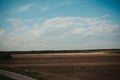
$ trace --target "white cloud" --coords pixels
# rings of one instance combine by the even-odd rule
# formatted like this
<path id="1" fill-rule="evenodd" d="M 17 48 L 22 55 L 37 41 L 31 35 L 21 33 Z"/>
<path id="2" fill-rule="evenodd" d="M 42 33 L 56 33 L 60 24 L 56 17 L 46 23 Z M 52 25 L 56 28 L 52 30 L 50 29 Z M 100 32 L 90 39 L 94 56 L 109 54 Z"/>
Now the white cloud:
<path id="1" fill-rule="evenodd" d="M 41 36 L 43 32 L 43 28 L 40 27 L 43 27 L 39 24 L 35 24 L 33 28 L 32 32 L 34 36 Z"/>
<path id="2" fill-rule="evenodd" d="M 4 32 L 4 30 L 0 30 L 0 34 L 1 36 Z"/>
<path id="3" fill-rule="evenodd" d="M 12 18 L 5 20 L 8 22 L 13 26 L 17 26 L 22 24 L 22 21 L 19 19 Z"/>
<path id="4" fill-rule="evenodd" d="M 105 18 L 111 16 L 108 14 L 101 16 L 101 18 Z"/>
<path id="5" fill-rule="evenodd" d="M 50 8 L 47 7 L 45 7 L 40 10 L 43 12 L 44 12 L 48 10 Z"/>
<path id="6" fill-rule="evenodd" d="M 17 11 L 19 12 L 23 12 L 28 10 L 34 5 L 30 4 L 26 4 L 28 5 L 23 5 L 18 8 Z"/>
<path id="7" fill-rule="evenodd" d="M 88 46 L 89 44 L 89 47 L 93 48 L 98 46 L 98 48 L 103 47 L 103 45 L 101 45 L 97 44 L 97 41 L 101 43 L 103 42 L 107 48 L 108 47 L 114 45 L 114 48 L 117 43 L 117 46 L 120 45 L 118 42 L 119 42 L 119 40 L 115 42 L 114 42 L 112 38 L 113 38 L 120 35 L 120 25 L 114 24 L 102 19 L 98 18 L 91 18 L 73 17 L 55 17 L 57 18 L 53 18 L 45 20 L 42 24 L 37 23 L 34 23 L 32 27 L 25 26 L 24 23 L 25 20 L 9 19 L 7 21 L 12 24 L 16 23 L 18 24 L 13 25 L 11 26 L 14 26 L 11 32 L 13 33 L 8 34 L 6 33 L 1 35 L 5 36 L 1 38 L 4 40 L 0 41 L 4 47 L 5 48 L 11 50 L 11 49 L 20 50 L 29 50 L 33 49 L 37 50 L 42 49 L 75 49 L 84 48 Z M 91 42 L 92 40 L 94 45 L 93 47 L 92 47 Z M 17 27 L 15 27 L 15 25 L 17 26 L 19 24 L 21 26 Z M 3 33 L 1 30 L 0 33 Z M 95 40 L 95 45 L 94 43 Z M 15 29 L 17 28 L 17 30 Z M 110 46 L 109 44 L 110 42 Z"/>
<path id="8" fill-rule="evenodd" d="M 7 21 L 5 22 L 8 22 L 12 28 L 11 27 L 12 30 L 17 32 L 18 31 L 23 31 L 28 29 L 28 26 L 25 24 L 28 24 L 29 22 L 29 24 L 35 21 L 33 20 L 35 19 L 18 19 L 14 18 L 10 18 L 5 20 Z M 11 33 L 13 33 L 12 31 Z"/>
<path id="9" fill-rule="evenodd" d="M 65 33 L 69 32 L 67 33 L 71 32 L 70 36 L 71 35 L 80 35 L 78 36 L 82 35 L 80 36 L 87 35 L 102 35 L 107 33 L 108 34 L 112 34 L 116 33 L 115 31 L 117 28 L 118 30 L 120 26 L 119 25 L 115 25 L 107 22 L 108 21 L 104 21 L 100 19 L 94 18 L 89 18 L 73 17 L 64 17 L 66 18 L 62 17 L 57 17 L 59 18 L 53 18 L 45 21 L 44 25 L 42 25 L 46 27 L 46 28 L 45 30 L 49 29 L 48 30 L 52 29 L 51 33 L 52 32 L 60 32 L 60 30 L 63 34 L 65 31 Z"/>

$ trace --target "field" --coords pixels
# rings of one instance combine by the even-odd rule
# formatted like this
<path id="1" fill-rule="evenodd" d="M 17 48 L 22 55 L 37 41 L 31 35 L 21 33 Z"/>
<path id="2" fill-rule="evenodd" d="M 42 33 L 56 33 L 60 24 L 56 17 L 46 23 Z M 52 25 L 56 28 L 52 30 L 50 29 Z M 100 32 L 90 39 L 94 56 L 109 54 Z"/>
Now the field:
<path id="1" fill-rule="evenodd" d="M 34 77 L 35 77 L 41 80 L 120 80 L 120 54 L 109 53 L 99 52 L 95 52 L 93 53 L 62 53 L 44 54 L 12 54 L 13 58 L 14 59 L 8 60 L 0 61 L 0 64 L 1 68 L 7 69 L 20 73 Z"/>

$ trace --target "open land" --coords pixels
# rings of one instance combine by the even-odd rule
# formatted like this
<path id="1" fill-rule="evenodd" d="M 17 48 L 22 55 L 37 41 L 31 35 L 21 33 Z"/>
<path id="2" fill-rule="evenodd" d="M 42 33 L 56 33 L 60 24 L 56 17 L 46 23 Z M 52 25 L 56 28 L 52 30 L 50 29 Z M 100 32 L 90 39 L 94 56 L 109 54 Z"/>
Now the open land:
<path id="1" fill-rule="evenodd" d="M 109 53 L 99 52 L 94 52 L 90 53 L 65 53 L 41 54 L 12 54 L 13 58 L 14 59 L 8 60 L 0 61 L 0 67 L 4 69 L 6 69 L 20 73 L 37 78 L 41 80 L 120 80 L 120 54 Z"/>

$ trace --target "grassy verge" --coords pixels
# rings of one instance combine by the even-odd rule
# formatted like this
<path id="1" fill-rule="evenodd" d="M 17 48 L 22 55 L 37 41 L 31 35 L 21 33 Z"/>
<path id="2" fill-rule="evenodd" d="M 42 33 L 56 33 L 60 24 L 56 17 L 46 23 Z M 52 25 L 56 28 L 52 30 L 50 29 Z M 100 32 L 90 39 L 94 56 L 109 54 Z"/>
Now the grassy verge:
<path id="1" fill-rule="evenodd" d="M 15 80 L 2 75 L 0 75 L 0 80 Z"/>
<path id="2" fill-rule="evenodd" d="M 28 76 L 35 78 L 39 80 L 48 80 L 47 77 L 44 76 L 36 72 L 28 71 L 22 70 L 17 68 L 5 67 L 1 67 L 0 65 L 0 69 L 11 71 L 17 73 Z M 1 79 L 0 77 L 0 80 L 4 80 L 5 79 Z"/>

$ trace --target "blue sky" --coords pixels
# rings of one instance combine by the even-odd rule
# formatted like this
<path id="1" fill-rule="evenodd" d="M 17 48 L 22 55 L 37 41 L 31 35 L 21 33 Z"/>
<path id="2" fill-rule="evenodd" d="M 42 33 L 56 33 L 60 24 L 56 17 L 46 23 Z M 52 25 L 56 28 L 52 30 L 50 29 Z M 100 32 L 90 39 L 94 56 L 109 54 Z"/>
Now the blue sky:
<path id="1" fill-rule="evenodd" d="M 49 50 L 54 49 L 52 50 L 71 49 L 99 49 L 120 48 L 120 18 L 120 1 L 118 0 L 0 0 L 0 50 Z"/>

